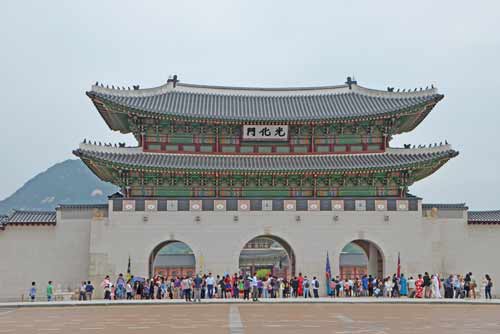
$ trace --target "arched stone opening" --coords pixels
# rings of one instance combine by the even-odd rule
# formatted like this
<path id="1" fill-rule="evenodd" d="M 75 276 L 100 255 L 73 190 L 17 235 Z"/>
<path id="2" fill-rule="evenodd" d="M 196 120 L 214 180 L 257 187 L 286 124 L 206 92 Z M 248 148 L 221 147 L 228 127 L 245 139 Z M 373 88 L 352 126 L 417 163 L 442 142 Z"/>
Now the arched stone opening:
<path id="1" fill-rule="evenodd" d="M 296 261 L 295 254 L 290 244 L 283 239 L 279 237 L 271 235 L 262 235 L 253 238 L 245 244 L 240 253 L 239 260 L 239 268 L 241 274 L 252 274 L 260 270 L 269 270 L 269 273 L 278 277 L 284 277 L 289 278 L 295 275 Z"/>
<path id="2" fill-rule="evenodd" d="M 195 273 L 196 267 L 196 261 L 194 253 L 190 246 L 181 241 L 175 240 L 168 240 L 157 245 L 152 251 L 149 258 L 149 276 L 159 275 L 168 278 L 179 276 L 191 276 Z"/>
<path id="3" fill-rule="evenodd" d="M 345 279 L 354 278 L 359 278 L 366 274 L 367 275 L 371 275 L 375 277 L 384 277 L 384 257 L 380 247 L 370 240 L 357 239 L 348 243 L 343 247 L 339 257 L 340 276 Z"/>

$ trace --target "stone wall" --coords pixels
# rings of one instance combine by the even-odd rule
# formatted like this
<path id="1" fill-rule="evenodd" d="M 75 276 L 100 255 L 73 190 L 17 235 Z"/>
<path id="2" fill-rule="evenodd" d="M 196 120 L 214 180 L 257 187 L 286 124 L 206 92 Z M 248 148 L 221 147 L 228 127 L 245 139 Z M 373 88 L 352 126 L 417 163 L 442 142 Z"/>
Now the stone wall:
<path id="1" fill-rule="evenodd" d="M 0 299 L 17 299 L 29 289 L 31 281 L 37 281 L 41 296 L 48 280 L 54 280 L 56 287 L 76 288 L 82 279 L 91 279 L 97 288 L 105 275 L 115 278 L 120 273 L 126 273 L 130 255 L 132 274 L 147 277 L 150 272 L 150 261 L 154 249 L 170 240 L 185 242 L 194 252 L 197 271 L 220 273 L 237 271 L 240 252 L 247 242 L 258 236 L 269 236 L 283 239 L 294 252 L 296 272 L 319 277 L 324 286 L 326 252 L 329 253 L 333 275 L 339 274 L 339 257 L 342 249 L 351 241 L 362 240 L 370 242 L 370 249 L 381 251 L 385 276 L 396 272 L 398 256 L 400 252 L 402 272 L 409 276 L 426 271 L 442 274 L 473 272 L 479 283 L 485 273 L 489 273 L 497 283 L 500 276 L 497 254 L 500 249 L 500 229 L 494 225 L 468 225 L 465 208 L 452 211 L 439 210 L 431 215 L 422 211 L 420 200 L 416 211 L 401 211 L 114 211 L 110 200 L 108 211 L 68 209 L 58 209 L 57 226 L 8 226 L 0 234 Z M 99 287 L 96 295 L 102 295 Z M 375 260 L 371 267 L 376 268 Z"/>
<path id="2" fill-rule="evenodd" d="M 0 301 L 12 300 L 19 301 L 23 295 L 26 297 L 31 286 L 31 281 L 36 281 L 38 289 L 38 297 L 46 299 L 45 291 L 48 281 L 52 280 L 56 289 L 71 290 L 77 288 L 82 280 L 87 279 L 88 275 L 89 261 L 88 253 L 90 236 L 90 221 L 87 217 L 61 219 L 61 212 L 57 211 L 57 224 L 52 226 L 20 225 L 14 225 L 6 226 L 5 230 L 0 231 Z"/>

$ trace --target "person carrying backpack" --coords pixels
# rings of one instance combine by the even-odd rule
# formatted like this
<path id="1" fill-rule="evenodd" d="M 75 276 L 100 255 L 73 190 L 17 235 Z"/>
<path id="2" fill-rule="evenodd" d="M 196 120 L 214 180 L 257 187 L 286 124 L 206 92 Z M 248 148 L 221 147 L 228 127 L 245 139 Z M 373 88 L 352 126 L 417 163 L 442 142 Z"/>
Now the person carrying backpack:
<path id="1" fill-rule="evenodd" d="M 303 294 L 304 298 L 308 298 L 309 294 L 310 284 L 309 279 L 308 281 L 307 276 L 304 276 L 303 285 Z"/>
<path id="2" fill-rule="evenodd" d="M 32 282 L 32 285 L 29 291 L 29 296 L 31 301 L 34 302 L 36 297 L 36 283 L 34 282 Z"/>
<path id="3" fill-rule="evenodd" d="M 314 276 L 312 281 L 313 293 L 314 298 L 319 298 L 319 289 L 320 283 L 319 285 L 319 280 Z"/>

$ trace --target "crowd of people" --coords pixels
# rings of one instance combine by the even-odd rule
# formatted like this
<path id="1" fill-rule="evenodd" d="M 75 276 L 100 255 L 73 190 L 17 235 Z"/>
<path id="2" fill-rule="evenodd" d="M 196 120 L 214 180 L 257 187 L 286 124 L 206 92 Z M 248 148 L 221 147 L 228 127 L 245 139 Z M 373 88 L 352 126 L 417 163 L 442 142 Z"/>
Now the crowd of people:
<path id="1" fill-rule="evenodd" d="M 378 278 L 371 275 L 345 279 L 338 276 L 328 280 L 328 286 L 322 286 L 327 282 L 316 277 L 310 278 L 302 273 L 290 279 L 273 276 L 259 277 L 255 275 L 211 275 L 213 274 L 166 278 L 158 275 L 150 279 L 137 279 L 131 276 L 127 279 L 120 273 L 114 285 L 108 275 L 101 284 L 106 299 L 184 299 L 188 301 L 201 301 L 201 299 L 224 298 L 237 298 L 257 300 L 261 298 L 319 298 L 320 289 L 325 289 L 330 297 L 384 297 L 395 298 L 399 297 L 418 298 L 477 298 L 481 296 L 487 299 L 492 299 L 491 293 L 493 282 L 489 275 L 485 275 L 480 286 L 471 272 L 464 275 L 451 275 L 445 279 L 441 279 L 438 275 L 431 275 L 426 272 L 415 277 L 411 276 L 407 278 L 404 274 Z"/>
<path id="2" fill-rule="evenodd" d="M 479 285 L 474 275 L 470 272 L 464 275 L 451 275 L 442 280 L 438 275 L 430 275 L 426 272 L 415 277 L 411 276 L 407 278 L 404 274 L 380 278 L 369 275 L 352 278 L 344 278 L 337 276 L 328 280 L 315 277 L 310 278 L 302 273 L 289 279 L 268 275 L 259 278 L 256 273 L 252 275 L 233 274 L 215 275 L 211 274 L 168 278 L 157 275 L 150 279 L 146 279 L 129 275 L 119 274 L 115 282 L 107 275 L 100 285 L 104 293 L 104 298 L 110 300 L 131 299 L 182 299 L 189 301 L 201 302 L 202 299 L 225 298 L 241 298 L 245 300 L 257 300 L 261 298 L 318 298 L 322 294 L 319 289 L 324 289 L 330 297 L 383 297 L 396 298 L 400 297 L 417 298 L 478 298 L 482 296 L 487 299 L 491 299 L 493 282 L 490 276 L 486 274 Z M 91 281 L 82 281 L 79 290 L 79 300 L 92 300 L 95 288 Z M 48 302 L 54 299 L 54 288 L 51 280 L 46 286 L 46 295 Z M 37 294 L 37 285 L 33 281 L 29 291 L 30 300 L 34 301 Z"/>

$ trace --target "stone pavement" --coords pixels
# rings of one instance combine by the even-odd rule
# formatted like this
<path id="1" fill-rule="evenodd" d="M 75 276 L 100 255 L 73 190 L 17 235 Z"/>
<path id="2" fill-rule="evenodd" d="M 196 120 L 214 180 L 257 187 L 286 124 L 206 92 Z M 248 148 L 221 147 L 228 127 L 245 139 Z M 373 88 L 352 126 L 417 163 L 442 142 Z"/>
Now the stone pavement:
<path id="1" fill-rule="evenodd" d="M 104 307 L 88 303 L 82 308 L 80 303 L 70 307 L 48 307 L 6 308 L 0 309 L 0 333 L 27 334 L 52 333 L 95 333 L 99 334 L 150 333 L 259 334 L 265 333 L 280 334 L 300 333 L 315 334 L 323 333 L 342 334 L 356 333 L 361 334 L 421 334 L 438 333 L 443 334 L 500 333 L 499 303 L 487 305 L 472 303 L 453 304 L 417 303 L 395 304 L 382 301 L 375 303 L 321 303 L 314 301 L 309 303 L 245 303 L 204 303 L 200 305 L 171 303 L 154 303 L 157 305 L 140 305 L 128 303 L 137 307 L 121 307 L 116 305 Z"/>

